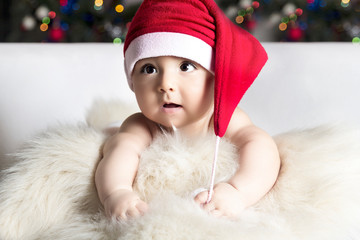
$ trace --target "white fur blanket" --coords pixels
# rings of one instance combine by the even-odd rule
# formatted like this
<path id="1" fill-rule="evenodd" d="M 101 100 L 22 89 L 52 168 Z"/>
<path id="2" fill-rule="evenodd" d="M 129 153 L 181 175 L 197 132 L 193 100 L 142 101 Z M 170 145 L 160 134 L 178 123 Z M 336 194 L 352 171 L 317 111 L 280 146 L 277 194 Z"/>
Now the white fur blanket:
<path id="1" fill-rule="evenodd" d="M 245 211 L 241 218 L 235 221 L 214 218 L 201 210 L 192 201 L 189 195 L 194 189 L 208 185 L 211 169 L 212 153 L 214 138 L 210 136 L 190 142 L 178 136 L 164 136 L 157 138 L 142 156 L 135 186 L 136 191 L 150 204 L 150 211 L 142 217 L 124 222 L 117 222 L 106 219 L 96 193 L 94 182 L 94 173 L 99 157 L 99 152 L 106 136 L 97 128 L 107 121 L 102 119 L 98 125 L 93 120 L 91 126 L 84 123 L 77 125 L 59 125 L 49 129 L 28 142 L 14 155 L 15 165 L 2 173 L 0 185 L 0 239 L 6 240 L 25 239 L 123 239 L 131 240 L 152 239 L 215 239 L 220 240 L 235 239 L 266 240 L 312 239 L 341 240 L 360 239 L 360 139 L 358 133 L 352 130 L 336 127 L 323 127 L 286 133 L 275 138 L 281 155 L 282 167 L 278 180 L 274 187 L 259 203 Z M 220 154 L 217 172 L 217 182 L 226 179 L 233 173 L 235 165 L 235 148 L 224 140 L 220 147 Z M 90 113 L 90 119 L 94 116 L 95 112 Z"/>

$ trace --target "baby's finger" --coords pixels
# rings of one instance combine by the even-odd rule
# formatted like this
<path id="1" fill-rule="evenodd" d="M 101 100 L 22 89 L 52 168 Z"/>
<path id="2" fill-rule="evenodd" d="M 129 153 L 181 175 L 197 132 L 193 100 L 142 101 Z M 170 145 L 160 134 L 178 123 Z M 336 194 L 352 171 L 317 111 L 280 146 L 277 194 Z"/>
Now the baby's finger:
<path id="1" fill-rule="evenodd" d="M 127 220 L 127 213 L 125 212 L 121 212 L 121 213 L 113 215 L 118 221 L 121 220 Z"/>
<path id="2" fill-rule="evenodd" d="M 142 215 L 148 211 L 148 204 L 142 201 L 140 201 L 140 202 L 136 204 L 136 207 L 141 215 Z"/>
<path id="3" fill-rule="evenodd" d="M 220 211 L 216 209 L 213 210 L 209 213 L 215 217 L 220 218 L 224 217 L 223 213 Z"/>
<path id="4" fill-rule="evenodd" d="M 135 207 L 131 207 L 133 208 L 128 209 L 126 213 L 127 216 L 133 218 L 138 217 L 140 214 L 139 210 Z"/>
<path id="5" fill-rule="evenodd" d="M 194 198 L 194 200 L 197 204 L 202 205 L 206 203 L 208 196 L 208 192 L 206 191 L 204 191 L 200 193 Z"/>
<path id="6" fill-rule="evenodd" d="M 203 205 L 203 209 L 208 212 L 212 212 L 216 210 L 216 207 L 213 201 L 211 201 L 208 203 Z"/>
<path id="7" fill-rule="evenodd" d="M 209 191 L 205 188 L 199 188 L 195 190 L 191 193 L 191 197 L 194 198 L 200 193 L 205 191 Z"/>

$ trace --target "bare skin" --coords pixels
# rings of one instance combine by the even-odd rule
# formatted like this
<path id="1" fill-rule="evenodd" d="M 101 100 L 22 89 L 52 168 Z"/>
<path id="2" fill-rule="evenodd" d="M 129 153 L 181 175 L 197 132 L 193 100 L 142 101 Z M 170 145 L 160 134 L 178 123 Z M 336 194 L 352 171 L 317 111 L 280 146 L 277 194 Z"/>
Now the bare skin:
<path id="1" fill-rule="evenodd" d="M 158 57 L 140 60 L 135 66 L 132 77 L 134 90 L 141 112 L 131 116 L 123 123 L 118 132 L 105 143 L 103 150 L 103 157 L 97 169 L 95 179 L 99 197 L 108 216 L 124 220 L 130 217 L 137 217 L 143 215 L 148 209 L 147 204 L 133 191 L 132 187 L 138 168 L 140 155 L 151 143 L 153 139 L 159 132 L 158 124 L 169 130 L 173 124 L 183 136 L 191 137 L 205 134 L 211 129 L 213 112 L 213 75 L 197 64 L 186 59 L 174 57 Z M 206 203 L 208 192 L 201 192 L 194 199 L 197 204 L 214 216 L 222 217 L 235 218 L 240 215 L 243 210 L 259 201 L 273 186 L 277 178 L 280 165 L 278 150 L 272 138 L 262 130 L 256 127 L 242 110 L 236 109 L 229 124 L 225 137 L 238 147 L 240 167 L 232 178 L 227 182 L 218 183 L 214 188 L 214 193 L 211 201 Z"/>

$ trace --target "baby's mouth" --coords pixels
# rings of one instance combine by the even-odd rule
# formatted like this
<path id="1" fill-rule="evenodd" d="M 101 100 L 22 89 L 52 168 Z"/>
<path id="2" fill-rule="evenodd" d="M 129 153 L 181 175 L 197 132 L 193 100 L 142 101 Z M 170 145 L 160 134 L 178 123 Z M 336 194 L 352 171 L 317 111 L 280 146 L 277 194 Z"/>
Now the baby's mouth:
<path id="1" fill-rule="evenodd" d="M 165 108 L 178 108 L 183 106 L 173 103 L 167 103 L 162 106 Z"/>

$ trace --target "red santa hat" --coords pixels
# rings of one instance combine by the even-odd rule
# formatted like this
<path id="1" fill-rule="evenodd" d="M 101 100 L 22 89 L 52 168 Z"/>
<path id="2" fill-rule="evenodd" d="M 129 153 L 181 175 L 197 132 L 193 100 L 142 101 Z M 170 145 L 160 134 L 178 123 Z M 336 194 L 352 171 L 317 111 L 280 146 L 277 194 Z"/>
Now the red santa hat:
<path id="1" fill-rule="evenodd" d="M 131 74 L 137 61 L 145 58 L 163 56 L 175 56 L 190 59 L 198 63 L 213 73 L 215 77 L 214 94 L 214 129 L 217 136 L 222 137 L 225 133 L 232 115 L 235 109 L 246 91 L 255 79 L 267 60 L 267 54 L 259 42 L 250 34 L 231 22 L 213 0 L 144 0 L 132 21 L 124 44 L 125 70 L 130 88 L 132 89 Z"/>

